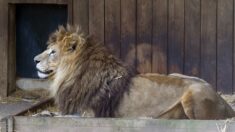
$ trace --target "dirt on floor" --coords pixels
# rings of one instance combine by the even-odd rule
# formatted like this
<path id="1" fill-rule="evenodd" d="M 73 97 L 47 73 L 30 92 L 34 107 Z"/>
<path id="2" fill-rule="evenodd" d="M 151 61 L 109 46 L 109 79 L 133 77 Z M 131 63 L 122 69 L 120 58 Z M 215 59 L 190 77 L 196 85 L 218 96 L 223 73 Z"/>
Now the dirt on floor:
<path id="1" fill-rule="evenodd" d="M 231 107 L 235 110 L 235 94 L 231 95 L 221 94 L 221 96 L 225 101 L 229 103 Z"/>
<path id="2" fill-rule="evenodd" d="M 30 111 L 30 110 L 23 114 L 23 116 L 34 116 L 45 112 L 50 113 L 59 113 L 59 111 L 57 107 L 53 104 L 49 103 L 50 104 L 46 104 L 41 107 L 38 109 Z"/>
<path id="3" fill-rule="evenodd" d="M 0 97 L 0 103 L 14 103 L 20 101 L 32 102 L 39 101 L 41 99 L 45 98 L 49 96 L 49 92 L 47 91 L 42 89 L 38 90 L 28 91 L 24 91 L 20 89 L 17 89 L 14 93 L 7 97 Z"/>
<path id="4" fill-rule="evenodd" d="M 52 111 L 52 112 L 57 111 L 57 109 L 53 103 L 53 102 L 52 98 L 51 101 L 52 103 L 47 103 L 47 101 L 49 98 L 50 100 L 48 91 L 42 89 L 40 90 L 26 91 L 19 89 L 16 90 L 16 91 L 9 96 L 7 97 L 0 97 L 0 119 L 10 115 L 18 115 L 18 114 L 22 115 L 26 115 L 26 116 L 35 114 L 36 113 L 40 113 L 40 112 L 45 110 Z"/>

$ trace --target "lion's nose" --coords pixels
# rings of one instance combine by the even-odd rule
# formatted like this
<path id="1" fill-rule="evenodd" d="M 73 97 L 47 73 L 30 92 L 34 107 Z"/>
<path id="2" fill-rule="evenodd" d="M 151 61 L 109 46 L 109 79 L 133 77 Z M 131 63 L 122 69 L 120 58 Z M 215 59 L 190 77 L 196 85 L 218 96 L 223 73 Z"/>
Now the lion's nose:
<path id="1" fill-rule="evenodd" d="M 34 59 L 34 61 L 36 64 L 40 62 L 37 58 L 36 56 Z"/>
<path id="2" fill-rule="evenodd" d="M 35 60 L 35 62 L 36 64 L 40 62 L 41 61 Z"/>

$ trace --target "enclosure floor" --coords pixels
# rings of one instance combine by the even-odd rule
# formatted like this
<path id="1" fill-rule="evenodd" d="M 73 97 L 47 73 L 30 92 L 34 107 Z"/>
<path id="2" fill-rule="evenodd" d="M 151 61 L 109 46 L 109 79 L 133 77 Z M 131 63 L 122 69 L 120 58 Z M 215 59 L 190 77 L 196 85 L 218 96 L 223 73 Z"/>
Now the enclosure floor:
<path id="1" fill-rule="evenodd" d="M 28 92 L 20 90 L 17 90 L 17 91 L 8 97 L 6 98 L 0 98 L 0 119 L 10 115 L 14 115 L 22 111 L 31 107 L 35 104 L 44 99 L 48 97 L 48 92 L 44 90 L 36 90 Z M 235 111 L 235 94 L 231 95 L 227 95 L 223 94 L 221 95 L 230 105 Z M 49 110 L 51 112 L 55 112 L 54 107 L 50 106 L 47 107 L 49 108 L 42 108 L 42 110 L 37 110 L 34 112 L 33 113 L 29 111 L 30 112 L 25 114 L 27 115 L 28 113 L 29 115 L 37 113 L 39 113 L 45 109 L 45 110 Z"/>
<path id="2" fill-rule="evenodd" d="M 235 94 L 231 95 L 222 94 L 221 97 L 222 95 L 222 99 L 223 97 L 226 101 L 226 102 L 230 103 L 229 104 L 233 109 L 235 112 Z"/>
<path id="3" fill-rule="evenodd" d="M 20 90 L 15 91 L 13 94 L 6 98 L 0 98 L 0 119 L 1 119 L 8 116 L 17 114 L 18 113 L 33 106 L 33 105 L 37 103 L 41 100 L 47 97 L 48 94 L 44 91 L 40 90 L 28 91 L 28 92 Z"/>

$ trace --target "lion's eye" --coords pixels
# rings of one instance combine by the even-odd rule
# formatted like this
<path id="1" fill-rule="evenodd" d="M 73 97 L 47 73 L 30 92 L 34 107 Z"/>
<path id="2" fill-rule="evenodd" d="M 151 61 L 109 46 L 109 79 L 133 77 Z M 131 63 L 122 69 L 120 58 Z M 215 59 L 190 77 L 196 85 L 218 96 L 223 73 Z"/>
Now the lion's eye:
<path id="1" fill-rule="evenodd" d="M 57 51 L 53 50 L 50 52 L 50 55 L 54 55 L 56 52 Z"/>

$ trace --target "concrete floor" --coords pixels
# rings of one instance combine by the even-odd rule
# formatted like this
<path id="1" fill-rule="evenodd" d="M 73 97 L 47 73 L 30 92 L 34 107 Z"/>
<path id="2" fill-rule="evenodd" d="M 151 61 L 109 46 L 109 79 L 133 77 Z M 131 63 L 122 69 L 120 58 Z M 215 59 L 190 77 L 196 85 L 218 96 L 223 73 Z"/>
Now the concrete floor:
<path id="1" fill-rule="evenodd" d="M 34 103 L 30 102 L 22 101 L 18 101 L 20 102 L 8 103 L 0 103 L 0 120 L 5 117 L 12 115 L 14 115 L 20 112 L 21 111 L 26 109 L 32 106 Z"/>
<path id="2" fill-rule="evenodd" d="M 17 91 L 13 93 L 8 97 L 0 98 L 0 119 L 1 119 L 10 115 L 14 115 L 24 110 L 28 109 L 32 106 L 46 98 L 47 98 L 48 94 L 48 92 L 44 90 L 40 90 L 28 91 L 17 89 L 19 90 L 15 90 Z"/>

